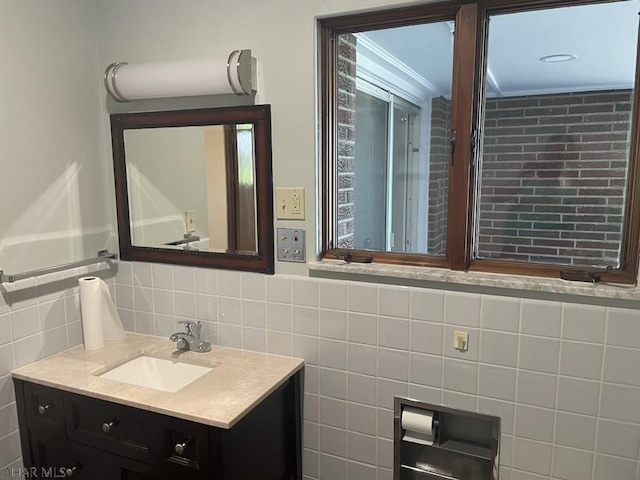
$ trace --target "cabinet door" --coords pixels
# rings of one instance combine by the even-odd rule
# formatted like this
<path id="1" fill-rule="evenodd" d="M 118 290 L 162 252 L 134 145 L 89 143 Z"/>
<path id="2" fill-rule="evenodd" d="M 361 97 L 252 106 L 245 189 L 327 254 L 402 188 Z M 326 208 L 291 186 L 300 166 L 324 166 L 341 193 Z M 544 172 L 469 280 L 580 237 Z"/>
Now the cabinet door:
<path id="1" fill-rule="evenodd" d="M 208 427 L 197 423 L 171 417 L 165 416 L 162 419 L 162 451 L 163 455 L 162 462 L 162 470 L 170 480 L 207 479 L 213 478 L 210 473 L 211 461 L 209 450 L 209 444 Z"/>
<path id="2" fill-rule="evenodd" d="M 15 380 L 17 405 L 23 455 L 25 467 L 45 467 L 55 465 L 49 460 L 50 450 L 66 440 L 65 431 L 62 392 L 51 388 Z"/>
<path id="3" fill-rule="evenodd" d="M 302 479 L 300 457 L 300 433 L 299 396 L 300 388 L 298 372 L 294 377 L 265 399 L 229 430 L 218 430 L 220 437 L 212 437 L 215 444 L 220 446 L 222 453 L 220 458 L 223 463 L 224 480 L 298 480 Z"/>
<path id="4" fill-rule="evenodd" d="M 65 437 L 63 398 L 62 392 L 56 389 L 34 384 L 25 383 L 24 393 L 25 399 L 26 420 L 29 428 L 39 437 L 45 437 L 51 439 Z"/>
<path id="5" fill-rule="evenodd" d="M 56 444 L 38 443 L 39 450 L 38 459 L 41 463 L 35 466 L 40 477 L 62 478 L 67 477 L 83 480 L 109 480 L 113 477 L 109 474 L 110 465 L 109 460 L 104 452 L 72 442 L 64 441 Z"/>
<path id="6" fill-rule="evenodd" d="M 68 441 L 55 444 L 38 442 L 37 448 L 39 448 L 38 457 L 42 462 L 35 466 L 38 478 L 70 478 L 82 480 L 162 480 L 171 478 L 182 479 L 188 479 L 193 477 L 183 476 L 169 477 L 167 473 L 162 473 L 154 466 L 145 464 L 73 442 Z"/>

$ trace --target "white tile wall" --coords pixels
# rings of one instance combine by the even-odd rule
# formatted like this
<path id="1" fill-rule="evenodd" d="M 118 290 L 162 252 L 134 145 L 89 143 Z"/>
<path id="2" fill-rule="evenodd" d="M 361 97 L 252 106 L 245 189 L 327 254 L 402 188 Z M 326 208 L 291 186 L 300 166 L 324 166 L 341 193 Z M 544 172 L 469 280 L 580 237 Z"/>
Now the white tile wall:
<path id="1" fill-rule="evenodd" d="M 306 362 L 303 434 L 303 468 L 305 479 L 391 480 L 392 474 L 393 395 L 401 395 L 502 417 L 501 480 L 555 479 L 560 480 L 640 480 L 640 314 L 637 310 L 331 280 L 220 271 L 120 262 L 114 289 L 121 318 L 128 330 L 168 337 L 179 319 L 203 320 L 203 331 L 215 344 L 302 357 Z M 8 373 L 16 367 L 82 342 L 77 293 L 74 280 L 53 287 L 41 280 L 9 294 L 10 306 L 0 297 L 0 419 L 0 465 L 15 465 L 20 453 L 12 385 Z M 470 332 L 469 351 L 462 353 L 453 348 L 454 330 Z"/>
<path id="2" fill-rule="evenodd" d="M 637 310 L 423 289 L 278 275 L 271 277 L 245 273 L 176 268 L 154 265 L 150 276 L 147 268 L 136 265 L 123 267 L 116 278 L 119 310 L 132 321 L 132 331 L 149 331 L 148 313 L 135 304 L 137 288 L 151 288 L 153 297 L 140 302 L 145 307 L 154 306 L 155 332 L 166 335 L 166 321 L 191 316 L 194 310 L 212 335 L 209 339 L 216 344 L 298 356 L 306 360 L 303 450 L 304 479 L 391 480 L 394 394 L 500 416 L 502 420 L 501 480 L 555 479 L 560 480 L 640 480 L 640 314 Z M 461 329 L 470 333 L 468 352 L 453 349 L 453 331 Z M 188 292 L 199 292 L 195 297 L 177 297 L 179 281 Z M 143 280 L 136 278 L 135 272 L 144 269 Z M 179 309 L 172 305 L 178 300 L 184 303 Z"/>
<path id="3" fill-rule="evenodd" d="M 4 290 L 0 290 L 0 476 L 13 467 L 15 472 L 21 465 L 21 454 L 14 389 L 10 374 L 12 370 L 46 357 L 53 355 L 82 343 L 82 334 L 77 283 L 77 279 L 88 274 L 96 275 L 98 266 L 84 268 L 3 285 Z M 158 320 L 155 314 L 139 312 L 142 327 L 155 331 L 155 324 Z M 133 306 L 132 302 L 127 303 L 127 295 L 132 294 L 128 299 L 133 300 L 132 281 L 127 285 L 121 285 L 125 304 Z M 124 264 L 121 269 L 127 272 L 124 277 L 132 278 L 132 264 Z M 134 326 L 132 309 L 124 314 L 133 318 L 129 326 Z M 113 279 L 107 279 L 113 295 Z M 99 274 L 108 274 L 108 270 Z M 144 268 L 141 264 L 138 269 Z"/>

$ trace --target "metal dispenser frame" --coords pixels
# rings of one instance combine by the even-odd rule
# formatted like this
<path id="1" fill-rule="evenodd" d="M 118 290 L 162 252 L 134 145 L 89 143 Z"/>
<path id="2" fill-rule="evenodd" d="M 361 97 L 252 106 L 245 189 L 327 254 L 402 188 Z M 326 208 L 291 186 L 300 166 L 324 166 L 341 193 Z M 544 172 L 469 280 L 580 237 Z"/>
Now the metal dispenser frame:
<path id="1" fill-rule="evenodd" d="M 394 461 L 393 480 L 499 480 L 499 458 L 500 418 L 493 416 L 464 411 L 404 398 L 394 397 Z M 433 412 L 436 429 L 433 445 L 421 445 L 403 440 L 402 413 L 405 406 Z M 465 472 L 456 474 L 456 470 Z"/>

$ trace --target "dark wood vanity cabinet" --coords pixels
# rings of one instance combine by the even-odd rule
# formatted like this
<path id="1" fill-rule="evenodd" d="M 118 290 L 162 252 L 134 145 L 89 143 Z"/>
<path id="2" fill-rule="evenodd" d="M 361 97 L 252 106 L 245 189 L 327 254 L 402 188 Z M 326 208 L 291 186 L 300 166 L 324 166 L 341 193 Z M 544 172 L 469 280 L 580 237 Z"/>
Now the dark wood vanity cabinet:
<path id="1" fill-rule="evenodd" d="M 182 480 L 290 480 L 301 480 L 300 375 L 299 371 L 248 413 L 230 429 L 217 428 L 198 423 L 14 379 L 16 392 L 24 465 L 58 478 L 65 476 L 91 480 L 132 480 L 155 479 Z"/>

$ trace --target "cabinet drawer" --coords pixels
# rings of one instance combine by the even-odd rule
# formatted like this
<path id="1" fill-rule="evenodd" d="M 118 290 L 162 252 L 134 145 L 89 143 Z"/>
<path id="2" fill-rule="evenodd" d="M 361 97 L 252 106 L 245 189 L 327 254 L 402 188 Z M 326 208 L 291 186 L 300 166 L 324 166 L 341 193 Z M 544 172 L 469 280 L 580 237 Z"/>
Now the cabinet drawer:
<path id="1" fill-rule="evenodd" d="M 148 463 L 155 463 L 159 455 L 159 440 L 161 429 L 158 416 L 146 411 L 92 398 L 65 392 L 64 399 L 67 434 L 69 439 L 77 442 Z"/>
<path id="2" fill-rule="evenodd" d="M 29 428 L 33 433 L 39 437 L 56 439 L 65 437 L 65 424 L 64 420 L 63 393 L 59 390 L 35 384 L 24 382 L 26 420 Z"/>

